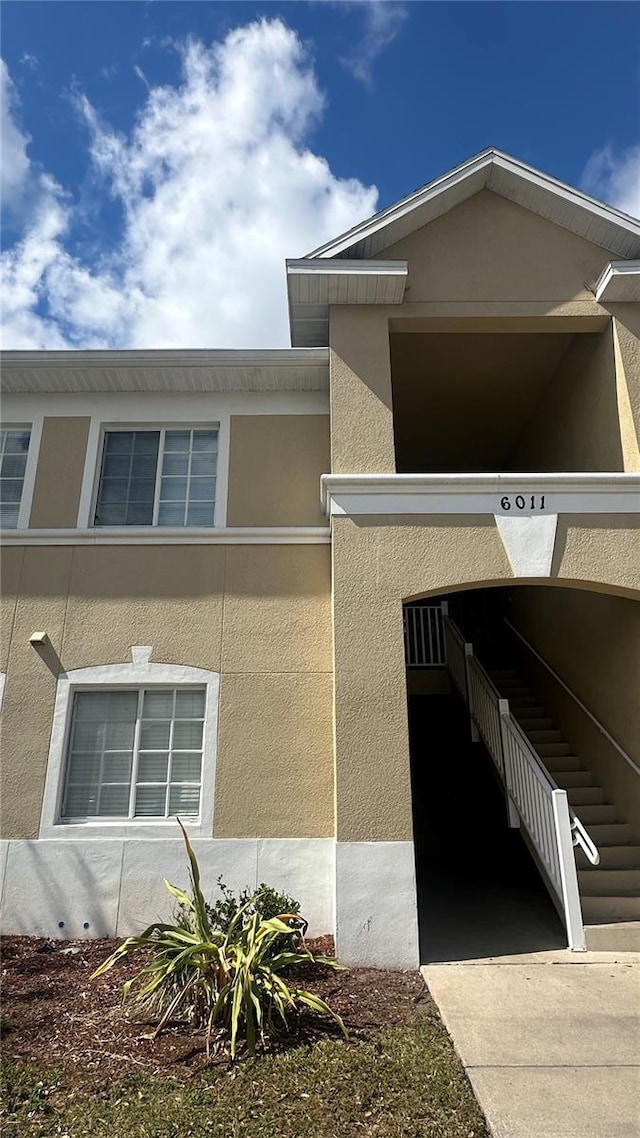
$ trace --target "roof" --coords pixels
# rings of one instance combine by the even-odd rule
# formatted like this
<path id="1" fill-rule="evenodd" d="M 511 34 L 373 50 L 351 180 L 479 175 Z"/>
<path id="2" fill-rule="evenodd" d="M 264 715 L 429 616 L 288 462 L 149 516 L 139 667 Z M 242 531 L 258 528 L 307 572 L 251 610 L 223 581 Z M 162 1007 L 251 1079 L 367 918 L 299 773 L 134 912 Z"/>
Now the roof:
<path id="1" fill-rule="evenodd" d="M 496 149 L 490 147 L 308 254 L 305 259 L 334 258 L 369 259 L 483 189 L 487 189 L 626 259 L 640 257 L 640 221 Z"/>
<path id="2" fill-rule="evenodd" d="M 359 303 L 402 304 L 408 269 L 407 262 L 376 260 L 391 246 L 452 209 L 485 188 L 624 259 L 640 258 L 640 221 L 577 190 L 492 147 L 475 156 L 303 257 L 286 263 L 292 345 L 301 346 L 327 344 L 329 308 L 330 304 Z M 624 290 L 624 299 L 630 299 L 635 282 L 627 275 L 623 287 L 620 269 L 615 271 L 617 295 Z"/>

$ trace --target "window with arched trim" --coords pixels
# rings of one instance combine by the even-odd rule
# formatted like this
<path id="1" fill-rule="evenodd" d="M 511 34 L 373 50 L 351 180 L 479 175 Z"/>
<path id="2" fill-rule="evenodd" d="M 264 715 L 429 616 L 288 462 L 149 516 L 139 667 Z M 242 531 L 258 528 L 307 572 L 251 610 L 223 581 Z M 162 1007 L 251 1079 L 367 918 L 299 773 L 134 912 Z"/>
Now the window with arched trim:
<path id="1" fill-rule="evenodd" d="M 61 674 L 58 682 L 40 831 L 40 837 L 166 836 L 175 829 L 174 820 L 178 815 L 195 836 L 212 836 L 219 673 L 182 665 L 150 663 L 151 648 L 133 648 L 130 663 L 94 666 Z"/>

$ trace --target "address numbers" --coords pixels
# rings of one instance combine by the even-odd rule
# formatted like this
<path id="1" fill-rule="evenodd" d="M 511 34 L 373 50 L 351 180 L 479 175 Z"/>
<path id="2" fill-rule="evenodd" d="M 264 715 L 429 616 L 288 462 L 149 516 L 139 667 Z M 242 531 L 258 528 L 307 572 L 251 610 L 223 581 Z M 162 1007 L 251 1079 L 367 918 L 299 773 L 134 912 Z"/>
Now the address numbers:
<path id="1" fill-rule="evenodd" d="M 517 495 L 506 495 L 501 498 L 500 504 L 503 511 L 508 511 L 512 509 L 520 511 L 529 510 L 545 510 L 545 494 L 519 494 Z"/>

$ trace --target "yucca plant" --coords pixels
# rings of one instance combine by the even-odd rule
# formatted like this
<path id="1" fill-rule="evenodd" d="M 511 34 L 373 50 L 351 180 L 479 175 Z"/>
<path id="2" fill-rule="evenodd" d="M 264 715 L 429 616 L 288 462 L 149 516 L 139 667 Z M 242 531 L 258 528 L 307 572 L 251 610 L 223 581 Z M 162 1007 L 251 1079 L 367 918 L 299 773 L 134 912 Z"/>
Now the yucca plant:
<path id="1" fill-rule="evenodd" d="M 146 1012 L 159 1017 L 152 1039 L 177 1015 L 186 1015 L 195 1026 L 206 1029 L 207 1054 L 217 1028 L 220 1040 L 229 1040 L 232 1059 L 237 1055 L 239 1043 L 244 1040 L 250 1053 L 254 1053 L 257 1042 L 288 1027 L 288 1015 L 304 1006 L 333 1018 L 346 1038 L 347 1032 L 342 1019 L 319 996 L 290 984 L 289 970 L 300 963 L 320 963 L 338 971 L 344 967 L 333 959 L 311 954 L 304 941 L 304 931 L 296 928 L 299 914 L 283 914 L 266 920 L 257 913 L 247 914 L 251 901 L 240 908 L 226 930 L 212 929 L 201 887 L 198 862 L 184 827 L 179 821 L 188 853 L 192 897 L 165 880 L 165 885 L 189 919 L 179 924 L 155 922 L 137 936 L 128 937 L 91 976 L 102 976 L 127 955 L 140 949 L 150 950 L 150 956 L 137 974 L 123 985 L 123 1000 L 134 999 Z M 293 930 L 297 935 L 298 947 L 278 949 L 283 934 L 290 938 Z"/>

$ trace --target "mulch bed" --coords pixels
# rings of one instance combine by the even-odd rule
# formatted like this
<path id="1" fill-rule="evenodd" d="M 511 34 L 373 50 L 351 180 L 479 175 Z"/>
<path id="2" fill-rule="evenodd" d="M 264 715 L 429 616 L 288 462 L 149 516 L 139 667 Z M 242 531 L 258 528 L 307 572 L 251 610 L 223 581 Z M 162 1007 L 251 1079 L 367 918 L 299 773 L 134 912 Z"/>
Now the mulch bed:
<path id="1" fill-rule="evenodd" d="M 189 1079 L 208 1065 L 203 1034 L 194 1032 L 187 1024 L 173 1024 L 153 1042 L 143 1037 L 154 1027 L 133 1005 L 121 1007 L 122 984 L 132 973 L 133 960 L 124 961 L 105 976 L 91 982 L 91 973 L 117 947 L 118 940 L 58 941 L 14 936 L 2 940 L 2 982 L 3 1058 L 6 1063 L 29 1064 L 44 1070 L 60 1070 L 78 1089 L 113 1088 L 134 1072 Z M 295 973 L 298 985 L 314 991 L 345 1019 L 352 1043 L 366 1039 L 381 1028 L 409 1026 L 437 1012 L 418 973 L 360 969 L 337 973 L 321 967 L 305 966 Z M 304 1011 L 290 1035 L 274 1045 L 280 1049 L 339 1034 L 333 1023 Z M 327 937 L 308 942 L 313 952 L 333 955 L 333 938 Z M 209 1062 L 228 1064 L 228 1055 L 220 1055 Z"/>

